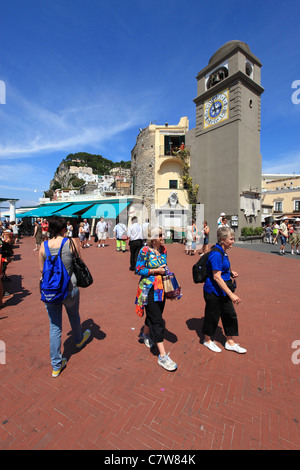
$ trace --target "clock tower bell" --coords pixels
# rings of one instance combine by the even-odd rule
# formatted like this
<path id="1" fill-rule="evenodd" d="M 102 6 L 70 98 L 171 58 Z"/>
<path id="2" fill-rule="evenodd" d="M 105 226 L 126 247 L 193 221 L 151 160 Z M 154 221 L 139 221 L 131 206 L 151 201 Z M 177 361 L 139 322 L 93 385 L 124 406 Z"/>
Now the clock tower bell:
<path id="1" fill-rule="evenodd" d="M 257 57 L 253 55 L 246 43 L 239 41 L 230 41 L 222 46 L 211 58 L 208 64 L 197 76 L 197 96 L 194 101 L 196 105 L 196 127 L 188 133 L 186 142 L 191 148 L 191 175 L 195 183 L 199 185 L 198 199 L 200 203 L 204 204 L 204 217 L 211 229 L 211 241 L 215 242 L 214 238 L 217 226 L 217 220 L 223 211 L 228 217 L 228 222 L 236 230 L 236 237 L 240 236 L 240 229 L 245 226 L 260 226 L 259 212 L 260 208 L 261 178 L 260 132 L 261 114 L 261 95 L 264 90 L 261 86 L 261 63 Z"/>

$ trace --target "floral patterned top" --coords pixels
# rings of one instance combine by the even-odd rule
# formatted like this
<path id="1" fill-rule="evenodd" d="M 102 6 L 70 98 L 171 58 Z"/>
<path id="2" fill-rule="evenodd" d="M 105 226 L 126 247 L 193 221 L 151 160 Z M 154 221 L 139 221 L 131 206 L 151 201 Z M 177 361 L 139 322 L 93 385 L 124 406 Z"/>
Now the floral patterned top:
<path id="1" fill-rule="evenodd" d="M 150 275 L 151 270 L 167 264 L 167 252 L 166 248 L 162 245 L 160 249 L 160 254 L 158 255 L 153 251 L 151 250 L 149 246 L 144 246 L 140 251 L 137 259 L 136 268 L 136 274 L 141 276 L 139 283 L 135 302 L 136 306 L 136 312 L 139 316 L 143 316 L 144 311 L 144 307 L 142 305 L 142 291 L 144 286 L 146 286 L 148 293 L 152 286 L 154 287 L 154 301 L 162 301 L 164 298 L 164 292 L 162 280 L 162 275 Z"/>

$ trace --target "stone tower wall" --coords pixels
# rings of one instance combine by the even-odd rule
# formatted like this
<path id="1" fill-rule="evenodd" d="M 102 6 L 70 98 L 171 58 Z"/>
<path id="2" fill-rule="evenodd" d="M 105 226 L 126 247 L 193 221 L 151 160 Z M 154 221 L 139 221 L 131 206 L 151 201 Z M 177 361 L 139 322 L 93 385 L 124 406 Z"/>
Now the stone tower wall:
<path id="1" fill-rule="evenodd" d="M 134 186 L 134 195 L 140 197 L 144 197 L 144 203 L 148 210 L 150 211 L 151 204 L 155 204 L 155 132 L 145 128 L 140 133 L 137 138 L 136 144 L 131 153 L 131 173 Z"/>

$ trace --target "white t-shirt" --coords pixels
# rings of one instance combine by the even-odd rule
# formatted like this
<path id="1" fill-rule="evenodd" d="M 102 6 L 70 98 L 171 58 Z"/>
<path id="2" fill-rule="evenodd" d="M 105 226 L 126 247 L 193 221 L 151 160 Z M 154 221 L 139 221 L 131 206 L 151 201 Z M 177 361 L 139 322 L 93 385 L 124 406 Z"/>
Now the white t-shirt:
<path id="1" fill-rule="evenodd" d="M 284 223 L 281 223 L 280 227 L 280 231 L 283 233 L 280 235 L 284 235 L 287 236 L 288 234 L 288 229 L 287 225 L 283 222 Z"/>
<path id="2" fill-rule="evenodd" d="M 99 221 L 96 226 L 97 232 L 101 232 L 101 233 L 105 232 L 106 227 L 107 223 L 104 221 L 100 222 L 102 221 Z"/>
<path id="3" fill-rule="evenodd" d="M 141 225 L 138 223 L 133 223 L 128 229 L 128 230 L 127 234 L 130 239 L 130 241 L 133 241 L 141 239 L 142 241 L 143 237 L 143 234 Z"/>
<path id="4" fill-rule="evenodd" d="M 119 239 L 121 239 L 124 234 L 125 236 L 126 232 L 126 226 L 124 224 L 120 223 L 118 223 L 114 228 L 113 230 L 116 234 L 116 238 Z"/>

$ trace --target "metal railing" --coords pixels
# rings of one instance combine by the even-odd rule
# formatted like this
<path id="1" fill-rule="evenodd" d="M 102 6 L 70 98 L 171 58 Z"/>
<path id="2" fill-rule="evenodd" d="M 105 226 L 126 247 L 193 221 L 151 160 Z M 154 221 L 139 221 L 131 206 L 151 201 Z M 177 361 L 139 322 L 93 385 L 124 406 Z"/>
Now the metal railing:
<path id="1" fill-rule="evenodd" d="M 170 148 L 166 148 L 165 145 L 161 145 L 160 147 L 159 145 L 159 155 L 162 157 L 166 157 L 166 156 L 170 157 L 175 156 L 175 157 L 179 155 L 182 151 L 187 153 L 188 156 L 190 153 L 190 146 L 185 146 L 184 150 L 181 150 L 180 147 L 172 146 Z"/>

